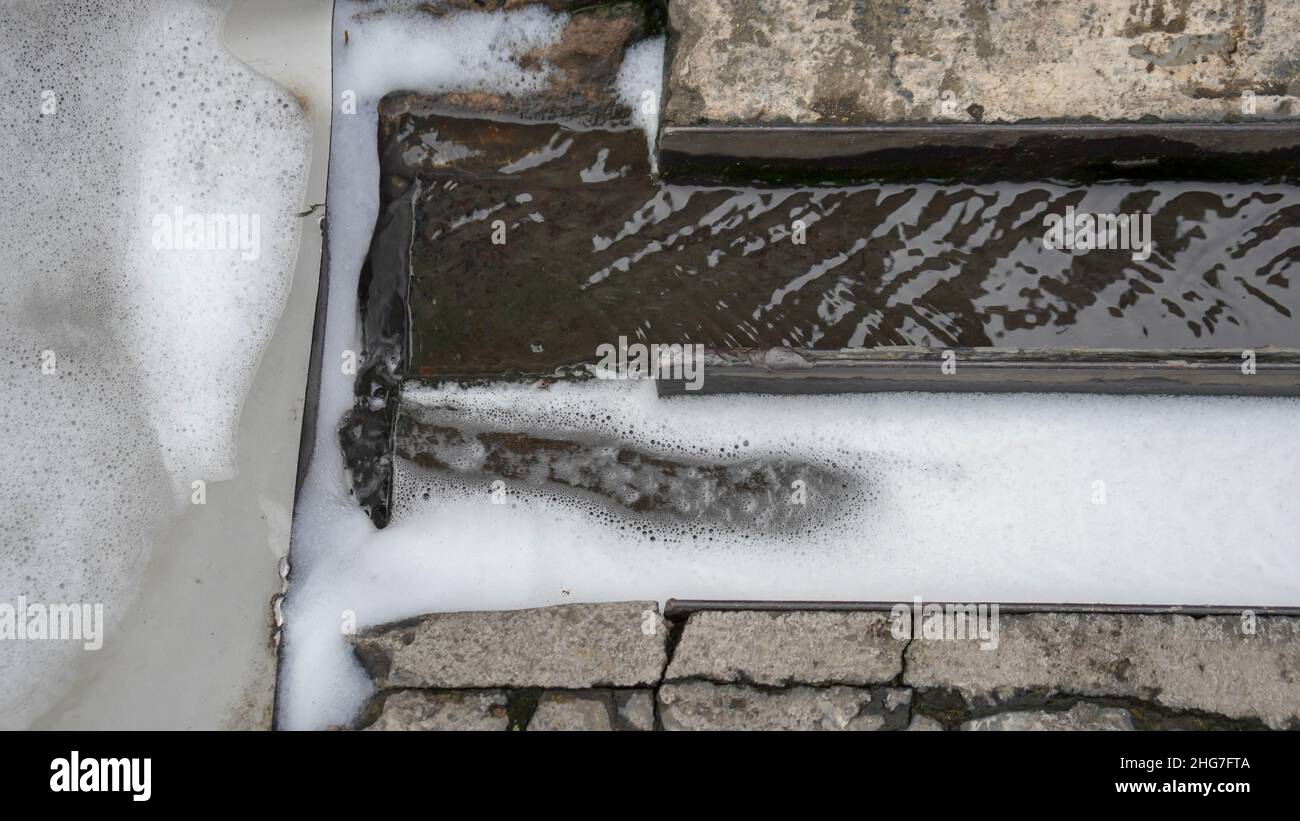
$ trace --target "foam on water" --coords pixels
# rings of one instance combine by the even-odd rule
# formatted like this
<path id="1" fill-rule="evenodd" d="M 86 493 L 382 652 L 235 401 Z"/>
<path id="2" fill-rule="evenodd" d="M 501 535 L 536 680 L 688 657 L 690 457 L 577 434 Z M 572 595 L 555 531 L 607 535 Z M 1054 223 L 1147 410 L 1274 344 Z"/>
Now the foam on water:
<path id="1" fill-rule="evenodd" d="M 304 185 L 308 136 L 301 109 L 283 89 L 245 67 L 221 45 L 217 27 L 227 4 L 202 0 L 60 1 L 0 6 L 0 68 L 6 81 L 0 95 L 0 197 L 7 205 L 0 217 L 0 316 L 7 331 L 0 345 L 0 415 L 5 454 L 0 479 L 0 602 L 103 602 L 110 629 L 128 607 L 149 553 L 151 532 L 190 501 L 191 482 L 229 479 L 234 471 L 235 430 L 245 393 L 284 304 L 297 251 L 298 211 Z M 75 674 L 82 647 L 76 642 L 0 641 L 0 727 L 24 727 L 57 700 Z M 154 246 L 155 217 L 180 207 L 185 213 L 258 215 L 257 257 L 232 249 L 167 251 Z"/>
<path id="2" fill-rule="evenodd" d="M 494 505 L 491 484 L 398 463 L 393 523 L 377 532 L 357 519 L 306 579 L 295 579 L 296 616 L 330 627 L 303 631 L 307 642 L 296 649 L 315 671 L 354 669 L 346 644 L 337 633 L 340 613 L 353 612 L 362 627 L 427 612 L 540 606 L 575 601 L 683 598 L 910 601 L 915 594 L 933 600 L 1300 604 L 1300 511 L 1290 501 L 1300 481 L 1300 435 L 1294 424 L 1300 401 L 1285 399 L 1021 395 L 1005 396 L 903 395 L 658 398 L 650 382 L 428 389 L 408 387 L 403 403 L 452 408 L 470 426 L 558 437 L 599 434 L 672 458 L 797 459 L 857 476 L 842 502 L 849 512 L 828 526 L 779 533 L 635 515 L 595 496 L 508 483 L 506 502 Z M 314 700 L 316 721 L 349 719 L 367 690 L 336 689 L 340 677 L 330 673 L 293 697 Z"/>
<path id="3" fill-rule="evenodd" d="M 386 90 L 525 87 L 537 77 L 509 58 L 511 45 L 489 59 L 459 53 L 474 43 L 534 44 L 559 32 L 564 17 L 537 11 L 498 15 L 496 24 L 453 16 L 415 23 L 407 14 L 372 14 L 374 5 L 343 2 L 336 19 L 350 34 L 345 57 L 336 57 L 336 89 L 361 88 L 356 117 L 335 117 L 330 180 L 330 297 L 316 449 L 295 515 L 293 561 L 280 685 L 280 727 L 310 728 L 350 722 L 371 689 L 340 628 L 353 617 L 363 627 L 428 612 L 537 606 L 572 601 L 706 597 L 817 599 L 1089 600 L 1300 604 L 1300 511 L 1289 504 L 1300 476 L 1299 402 L 1292 400 L 1006 396 L 695 397 L 661 401 L 650 383 L 595 382 L 578 385 L 422 389 L 408 386 L 403 401 L 430 407 L 452 405 L 468 427 L 560 437 L 597 434 L 651 453 L 701 460 L 793 459 L 857 476 L 834 525 L 771 533 L 717 524 L 704 528 L 618 509 L 607 500 L 565 488 L 507 487 L 506 504 L 493 504 L 490 483 L 399 463 L 395 483 L 395 520 L 377 531 L 349 495 L 334 425 L 352 403 L 352 379 L 335 366 L 346 349 L 357 350 L 356 279 L 371 239 L 378 202 L 375 103 Z M 628 62 L 622 93 L 638 101 L 654 62 L 644 55 Z M 400 45 L 421 52 L 417 68 L 401 66 Z M 490 66 L 487 75 L 466 74 L 471 65 Z M 1098 481 L 1104 482 L 1105 504 L 1096 504 Z"/>
<path id="4" fill-rule="evenodd" d="M 601 435 L 668 458 L 798 461 L 849 474 L 858 481 L 828 488 L 849 512 L 820 528 L 815 517 L 794 534 L 631 516 L 595 496 L 524 492 L 525 483 L 507 483 L 509 504 L 493 504 L 489 484 L 399 464 L 389 544 L 424 545 L 442 596 L 424 602 L 441 610 L 487 600 L 515 607 L 564 601 L 566 589 L 576 601 L 636 597 L 906 600 L 914 594 L 959 600 L 1300 604 L 1300 512 L 1289 499 L 1300 482 L 1300 434 L 1294 424 L 1300 401 L 1289 399 L 1020 395 L 1002 396 L 909 394 L 658 398 L 650 382 L 604 383 L 407 390 L 404 404 L 452 408 L 469 425 L 562 438 Z M 508 565 L 523 556 L 538 573 L 523 596 L 484 589 L 474 580 L 519 574 Z"/>
<path id="5" fill-rule="evenodd" d="M 418 10 L 423 3 L 389 3 L 355 18 L 348 25 L 348 45 L 337 52 L 336 87 L 355 92 L 358 100 L 373 103 L 392 90 L 435 92 L 481 90 L 522 95 L 545 87 L 550 72 L 547 65 L 524 68 L 515 57 L 555 42 L 569 16 L 550 13 L 540 4 L 501 14 L 457 13 L 435 16 Z M 342 4 L 345 12 L 352 4 Z"/>
<path id="6" fill-rule="evenodd" d="M 630 47 L 626 53 L 617 78 L 619 100 L 632 111 L 633 125 L 645 131 L 653 168 L 657 160 L 656 142 L 659 120 L 659 104 L 662 97 L 666 38 L 661 36 L 643 40 Z"/>

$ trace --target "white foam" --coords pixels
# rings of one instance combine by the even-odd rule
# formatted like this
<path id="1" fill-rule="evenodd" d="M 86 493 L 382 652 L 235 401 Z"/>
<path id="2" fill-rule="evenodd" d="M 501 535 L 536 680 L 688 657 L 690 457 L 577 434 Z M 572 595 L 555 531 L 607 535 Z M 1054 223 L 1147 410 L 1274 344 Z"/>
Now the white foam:
<path id="1" fill-rule="evenodd" d="M 387 4 L 374 15 L 347 23 L 348 45 L 336 51 L 336 89 L 355 91 L 358 99 L 374 102 L 390 91 L 446 92 L 460 90 L 486 90 L 502 93 L 525 94 L 545 88 L 550 70 L 547 65 L 523 68 L 516 57 L 556 42 L 568 16 L 551 13 L 540 4 L 501 14 L 466 12 L 436 15 L 406 10 L 402 4 Z"/>
<path id="2" fill-rule="evenodd" d="M 684 598 L 910 601 L 915 594 L 931 600 L 1261 604 L 1300 604 L 1300 511 L 1290 501 L 1300 481 L 1300 434 L 1293 425 L 1300 401 L 1233 398 L 927 395 L 657 398 L 651 383 L 601 383 L 429 390 L 409 387 L 403 402 L 456 407 L 469 427 L 565 435 L 618 437 L 632 447 L 672 457 L 739 459 L 778 457 L 846 471 L 857 477 L 842 502 L 849 512 L 826 527 L 811 525 L 793 536 L 758 533 L 749 528 L 687 526 L 621 510 L 593 497 L 508 484 L 506 504 L 493 504 L 491 484 L 437 476 L 399 462 L 392 525 L 380 532 L 359 524 L 346 530 L 336 552 L 296 583 L 297 615 L 331 627 L 309 631 L 311 667 L 320 678 L 294 696 L 314 702 L 304 724 L 348 721 L 369 689 L 338 633 L 339 613 L 353 612 L 362 628 L 427 612 L 540 606 L 575 601 Z M 1097 504 L 1097 481 L 1104 482 L 1104 504 Z"/>
<path id="3" fill-rule="evenodd" d="M 652 165 L 657 161 L 656 143 L 662 94 L 666 40 L 663 36 L 644 39 L 630 47 L 626 53 L 617 78 L 617 87 L 620 101 L 631 109 L 634 125 L 646 132 Z"/>
<path id="4" fill-rule="evenodd" d="M 381 542 L 427 553 L 420 565 L 441 593 L 422 602 L 439 610 L 465 605 L 519 607 L 564 601 L 566 589 L 577 600 L 675 597 L 905 600 L 918 593 L 933 599 L 1147 603 L 1300 604 L 1300 511 L 1289 500 L 1300 481 L 1300 434 L 1294 424 L 1300 401 L 1288 399 L 1018 395 L 729 396 L 659 399 L 650 383 L 592 383 L 539 388 L 409 389 L 403 403 L 456 407 L 467 426 L 561 437 L 611 436 L 640 451 L 687 459 L 784 459 L 850 473 L 855 479 L 838 500 L 848 513 L 820 528 L 815 518 L 793 536 L 737 528 L 688 526 L 613 509 L 602 500 L 510 487 L 510 505 L 492 505 L 489 483 L 441 479 L 401 462 L 395 493 L 395 521 Z"/>
<path id="5" fill-rule="evenodd" d="M 230 478 L 234 462 L 234 433 L 243 397 L 284 303 L 296 255 L 299 206 L 306 172 L 307 132 L 299 106 L 280 87 L 246 69 L 219 43 L 218 26 L 226 4 L 199 0 L 78 1 L 4 5 L 0 10 L 0 58 L 6 82 L 0 92 L 0 198 L 7 204 L 0 222 L 0 312 L 6 331 L 0 355 L 0 419 L 5 449 L 0 482 L 0 601 L 103 602 L 110 629 L 132 599 L 155 527 L 189 502 L 191 481 Z M 72 642 L 0 642 L 0 727 L 24 727 L 63 694 L 82 655 Z M 260 255 L 253 261 L 232 250 L 157 251 L 152 243 L 154 215 L 179 206 L 191 213 L 258 214 Z M 42 372 L 44 351 L 52 351 L 55 373 Z"/>

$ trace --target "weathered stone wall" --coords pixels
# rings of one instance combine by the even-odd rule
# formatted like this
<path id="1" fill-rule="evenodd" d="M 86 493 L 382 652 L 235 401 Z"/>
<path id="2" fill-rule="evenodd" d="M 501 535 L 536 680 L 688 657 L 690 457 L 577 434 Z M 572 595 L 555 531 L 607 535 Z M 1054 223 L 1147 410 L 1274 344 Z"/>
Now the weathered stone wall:
<path id="1" fill-rule="evenodd" d="M 811 123 L 1008 122 L 1042 119 L 1089 121 L 1133 121 L 1149 118 L 1165 121 L 1204 122 L 1258 118 L 1279 119 L 1300 117 L 1300 64 L 1294 33 L 1300 25 L 1300 4 L 1259 0 L 1092 0 L 740 0 L 670 0 L 673 57 L 664 112 L 666 125 Z M 1245 117 L 1241 102 L 1245 91 L 1255 95 L 1254 113 Z"/>
<path id="2" fill-rule="evenodd" d="M 368 729 L 662 730 L 973 730 L 1300 729 L 1300 618 L 1259 617 L 1248 630 L 1238 617 L 1045 613 L 1001 616 L 996 646 L 983 649 L 977 640 L 897 639 L 887 612 L 699 611 L 677 624 L 666 622 L 653 602 L 624 602 L 501 612 L 436 614 L 369 630 L 353 638 L 356 650 L 378 691 L 356 726 Z"/>

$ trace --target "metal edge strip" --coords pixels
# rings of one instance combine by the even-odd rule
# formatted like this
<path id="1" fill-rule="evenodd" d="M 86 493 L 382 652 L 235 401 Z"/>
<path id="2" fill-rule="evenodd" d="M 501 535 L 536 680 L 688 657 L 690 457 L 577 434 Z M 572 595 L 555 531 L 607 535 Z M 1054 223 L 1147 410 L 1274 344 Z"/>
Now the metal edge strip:
<path id="1" fill-rule="evenodd" d="M 1042 613 L 1121 615 L 1185 615 L 1195 617 L 1222 615 L 1240 616 L 1244 611 L 1267 616 L 1300 617 L 1300 606 L 1200 605 L 1008 602 L 997 602 L 1001 614 L 1016 615 Z M 677 620 L 699 611 L 757 611 L 780 612 L 808 611 L 827 612 L 889 612 L 901 604 L 910 608 L 915 602 L 856 601 L 750 600 L 670 599 L 666 602 L 663 615 L 666 619 Z M 937 600 L 923 603 L 943 605 L 957 603 Z"/>

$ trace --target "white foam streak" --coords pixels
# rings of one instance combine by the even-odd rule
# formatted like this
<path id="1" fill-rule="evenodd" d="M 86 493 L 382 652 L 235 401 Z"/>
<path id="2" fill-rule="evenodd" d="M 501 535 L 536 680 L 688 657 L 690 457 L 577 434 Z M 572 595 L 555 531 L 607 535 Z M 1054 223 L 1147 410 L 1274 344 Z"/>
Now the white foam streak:
<path id="1" fill-rule="evenodd" d="M 661 36 L 640 41 L 628 49 L 618 75 L 617 84 L 620 101 L 632 111 L 634 125 L 646 132 L 652 165 L 657 161 L 656 141 L 662 93 L 666 39 Z"/>

